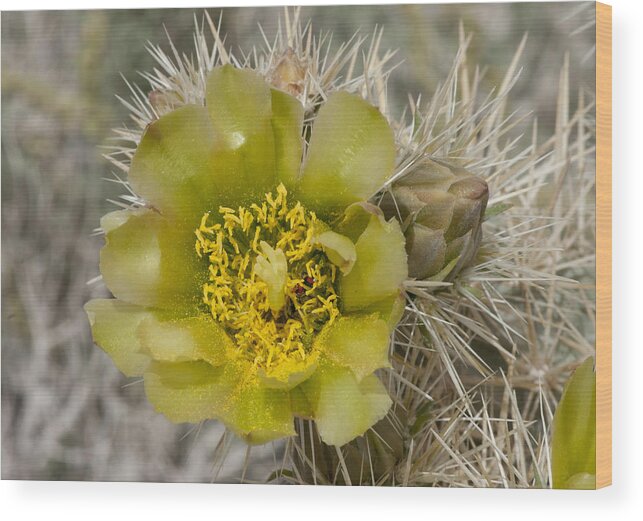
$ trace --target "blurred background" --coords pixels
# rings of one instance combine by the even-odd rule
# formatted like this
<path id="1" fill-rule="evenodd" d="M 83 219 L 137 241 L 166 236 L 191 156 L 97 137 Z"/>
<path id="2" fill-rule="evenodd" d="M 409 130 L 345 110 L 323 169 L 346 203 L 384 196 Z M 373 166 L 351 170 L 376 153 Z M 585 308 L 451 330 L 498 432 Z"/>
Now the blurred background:
<path id="1" fill-rule="evenodd" d="M 167 45 L 166 29 L 179 51 L 190 53 L 195 16 L 201 21 L 201 10 L 150 10 L 2 12 L 2 479 L 143 481 L 238 481 L 246 447 L 236 442 L 222 474 L 213 476 L 213 454 L 222 429 L 215 421 L 198 427 L 172 424 L 151 409 L 140 383 L 126 379 L 92 340 L 82 305 L 92 297 L 110 296 L 102 284 L 87 284 L 98 275 L 98 254 L 103 238 L 92 236 L 101 215 L 116 208 L 109 201 L 122 193 L 122 187 L 104 180 L 111 177 L 109 164 L 101 156 L 100 146 L 109 144 L 110 129 L 127 122 L 127 112 L 114 95 L 129 96 L 121 75 L 146 87 L 136 71 L 150 70 L 156 64 L 144 48 L 147 41 Z M 399 49 L 397 59 L 403 62 L 392 76 L 389 91 L 394 107 L 402 109 L 409 95 L 430 95 L 449 69 L 458 46 L 459 22 L 473 38 L 468 61 L 486 67 L 485 84 L 489 90 L 497 87 L 525 31 L 529 36 L 521 62 L 524 71 L 510 98 L 510 110 L 536 113 L 543 137 L 553 130 L 559 70 L 569 52 L 571 91 L 594 92 L 594 3 L 565 3 L 311 7 L 302 9 L 302 20 L 312 19 L 315 30 L 333 31 L 336 46 L 358 31 L 369 35 L 376 26 L 384 28 L 382 49 Z M 259 23 L 270 39 L 282 14 L 282 8 L 228 8 L 209 10 L 213 20 L 222 15 L 222 31 L 230 48 L 247 50 L 262 43 Z M 265 479 L 274 467 L 272 448 L 253 449 L 253 466 L 246 479 Z"/>

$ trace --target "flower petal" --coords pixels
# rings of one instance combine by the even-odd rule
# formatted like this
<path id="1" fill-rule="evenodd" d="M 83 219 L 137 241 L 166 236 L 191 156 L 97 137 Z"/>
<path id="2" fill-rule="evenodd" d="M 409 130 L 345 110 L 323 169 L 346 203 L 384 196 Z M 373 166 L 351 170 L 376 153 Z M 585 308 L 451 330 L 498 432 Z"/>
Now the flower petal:
<path id="1" fill-rule="evenodd" d="M 360 313 L 367 314 L 375 313 L 388 324 L 389 331 L 393 331 L 401 318 L 405 309 L 406 299 L 403 290 L 386 297 L 367 306 L 362 309 Z"/>
<path id="2" fill-rule="evenodd" d="M 370 214 L 368 224 L 357 240 L 356 245 L 357 258 L 354 266 L 350 273 L 341 278 L 340 287 L 340 298 L 343 304 L 344 312 L 352 312 L 366 309 L 378 302 L 393 297 L 391 304 L 398 298 L 402 283 L 408 277 L 407 256 L 405 250 L 405 239 L 396 220 L 387 222 L 380 212 Z M 382 318 L 389 320 L 385 312 Z M 362 207 L 356 206 L 357 212 Z M 368 212 L 363 208 L 361 212 Z"/>
<path id="3" fill-rule="evenodd" d="M 205 276 L 198 265 L 198 259 L 194 250 L 194 236 L 188 229 L 177 227 L 154 211 L 145 209 L 113 211 L 102 218 L 101 225 L 106 232 L 106 243 L 100 254 L 100 271 L 107 286 L 117 298 L 143 306 L 163 308 L 184 308 L 194 306 L 199 294 L 202 282 L 198 279 Z"/>
<path id="4" fill-rule="evenodd" d="M 187 422 L 196 423 L 206 419 L 215 418 L 228 401 L 233 388 L 234 381 L 225 377 L 225 366 L 214 367 L 204 361 L 190 362 L 165 362 L 153 361 L 144 375 L 145 388 L 147 396 L 156 411 L 163 414 L 171 421 L 175 423 Z"/>
<path id="5" fill-rule="evenodd" d="M 379 110 L 358 96 L 340 91 L 331 95 L 326 103 L 322 105 L 315 120 L 307 158 L 298 195 L 303 204 L 323 215 L 341 212 L 345 207 L 354 202 L 366 200 L 373 195 L 393 171 L 396 153 L 393 133 L 386 120 Z"/>
<path id="6" fill-rule="evenodd" d="M 216 209 L 219 205 L 233 206 L 257 197 L 274 187 L 277 179 L 277 167 L 286 179 L 294 179 L 299 171 L 302 149 L 301 129 L 303 124 L 303 107 L 295 98 L 271 89 L 261 76 L 253 71 L 227 65 L 213 70 L 207 79 L 206 96 L 206 107 L 187 105 L 174 110 L 155 121 L 147 128 L 133 158 L 129 176 L 133 189 L 167 216 L 185 221 L 195 220 L 208 210 Z"/>
<path id="7" fill-rule="evenodd" d="M 226 425 L 249 444 L 262 444 L 277 439 L 295 434 L 291 403 L 289 393 L 284 390 L 268 388 L 254 375 L 248 376 L 244 369 L 239 369 L 239 375 L 236 381 L 237 385 L 230 401 L 220 418 Z"/>
<path id="8" fill-rule="evenodd" d="M 337 266 L 344 275 L 348 274 L 351 271 L 356 259 L 356 253 L 355 246 L 351 240 L 347 237 L 332 231 L 325 231 L 314 238 L 314 242 L 321 246 L 330 261 Z"/>
<path id="9" fill-rule="evenodd" d="M 130 184 L 135 192 L 143 197 L 166 216 L 182 220 L 197 220 L 204 212 L 223 202 L 221 195 L 223 187 L 220 182 L 236 166 L 234 162 L 227 161 L 225 154 L 219 153 L 223 146 L 218 141 L 208 112 L 205 108 L 194 105 L 186 105 L 170 112 L 149 125 L 145 132 L 133 158 L 128 177 Z"/>
<path id="10" fill-rule="evenodd" d="M 304 114 L 303 105 L 296 98 L 278 90 L 272 89 L 272 125 L 275 143 L 275 154 L 278 179 L 288 188 L 294 187 L 300 173 L 303 149 L 303 142 L 302 133 Z"/>
<path id="11" fill-rule="evenodd" d="M 392 402 L 385 388 L 375 375 L 368 375 L 359 384 L 354 375 L 349 369 L 328 362 L 319 368 L 313 377 L 303 384 L 305 393 L 309 400 L 313 404 L 314 416 L 321 438 L 326 444 L 340 446 L 345 444 L 364 433 L 387 414 Z"/>
<path id="12" fill-rule="evenodd" d="M 280 363 L 273 367 L 268 371 L 262 368 L 258 368 L 258 377 L 265 386 L 270 388 L 288 390 L 292 389 L 304 381 L 312 375 L 317 368 L 318 352 L 312 352 L 303 360 L 289 359 Z"/>
<path id="13" fill-rule="evenodd" d="M 214 68 L 208 77 L 206 92 L 206 104 L 216 136 L 223 142 L 230 165 L 234 162 L 234 168 L 222 176 L 216 187 L 236 192 L 239 202 L 246 202 L 272 189 L 276 183 L 276 146 L 272 122 L 272 93 L 268 85 L 260 75 L 250 69 L 238 69 L 230 65 Z M 286 146 L 280 139 L 277 145 Z"/>
<path id="14" fill-rule="evenodd" d="M 217 324 L 210 316 L 203 316 L 184 318 L 171 318 L 164 320 L 162 314 L 157 313 L 146 318 L 142 321 L 138 329 L 138 333 L 142 349 L 154 360 L 170 362 L 193 361 L 203 360 L 214 366 L 220 365 L 226 361 L 226 354 L 235 348 L 233 343 L 222 327 Z"/>
<path id="15" fill-rule="evenodd" d="M 194 423 L 205 419 L 214 418 L 221 420 L 225 425 L 250 444 L 260 444 L 294 434 L 293 418 L 290 397 L 287 391 L 265 388 L 254 373 L 251 364 L 236 360 L 214 368 L 205 362 L 153 362 L 145 376 L 146 392 L 155 409 L 174 422 L 189 422 Z"/>
<path id="16" fill-rule="evenodd" d="M 351 241 L 355 243 L 366 229 L 373 215 L 383 215 L 381 209 L 371 203 L 363 202 L 359 202 L 348 205 L 335 227 L 336 231 L 348 237 Z"/>
<path id="17" fill-rule="evenodd" d="M 304 385 L 293 388 L 290 392 L 291 406 L 294 416 L 309 419 L 313 419 L 314 415 L 314 410 L 304 390 Z"/>
<path id="18" fill-rule="evenodd" d="M 85 304 L 84 308 L 88 316 L 94 340 L 112 359 L 117 368 L 127 376 L 141 376 L 149 364 L 150 360 L 148 356 L 140 352 L 141 347 L 136 331 L 142 320 L 151 315 L 151 311 L 138 306 L 115 299 L 94 299 Z"/>
<path id="19" fill-rule="evenodd" d="M 359 382 L 379 368 L 390 367 L 388 359 L 389 337 L 389 331 L 388 324 L 374 313 L 373 315 L 357 315 L 342 317 L 323 329 L 315 341 L 315 345 L 326 357 L 339 365 L 350 369 Z"/>

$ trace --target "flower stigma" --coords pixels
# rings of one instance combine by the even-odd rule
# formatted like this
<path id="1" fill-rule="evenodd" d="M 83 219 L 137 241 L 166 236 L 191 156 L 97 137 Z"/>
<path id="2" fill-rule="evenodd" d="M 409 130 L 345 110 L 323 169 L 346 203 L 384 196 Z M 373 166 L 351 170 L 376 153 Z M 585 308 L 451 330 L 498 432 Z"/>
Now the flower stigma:
<path id="1" fill-rule="evenodd" d="M 316 237 L 330 228 L 311 211 L 307 211 L 300 202 L 289 204 L 287 190 L 281 183 L 276 190 L 276 195 L 267 192 L 263 201 L 235 209 L 220 206 L 216 217 L 205 212 L 195 233 L 197 238 L 195 245 L 197 256 L 208 261 L 208 281 L 203 284 L 203 302 L 214 319 L 222 325 L 235 341 L 237 352 L 266 373 L 290 371 L 314 357 L 313 337 L 323 326 L 334 321 L 339 314 L 335 285 L 338 277 L 338 267 L 330 261 Z"/>

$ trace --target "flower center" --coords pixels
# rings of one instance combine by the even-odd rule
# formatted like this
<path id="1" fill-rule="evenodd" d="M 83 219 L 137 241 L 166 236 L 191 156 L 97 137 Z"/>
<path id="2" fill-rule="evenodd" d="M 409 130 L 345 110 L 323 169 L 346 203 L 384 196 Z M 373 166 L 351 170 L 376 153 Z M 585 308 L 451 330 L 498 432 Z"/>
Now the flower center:
<path id="1" fill-rule="evenodd" d="M 288 204 L 286 187 L 279 185 L 275 195 L 268 193 L 260 203 L 236 209 L 219 207 L 217 221 L 213 223 L 209 212 L 204 215 L 196 232 L 196 254 L 208 261 L 209 280 L 203 285 L 203 302 L 215 320 L 221 323 L 234 338 L 240 353 L 258 367 L 268 371 L 283 362 L 306 359 L 311 352 L 314 333 L 339 315 L 335 285 L 337 270 L 314 238 L 328 228 L 314 213 L 306 210 L 299 202 Z"/>

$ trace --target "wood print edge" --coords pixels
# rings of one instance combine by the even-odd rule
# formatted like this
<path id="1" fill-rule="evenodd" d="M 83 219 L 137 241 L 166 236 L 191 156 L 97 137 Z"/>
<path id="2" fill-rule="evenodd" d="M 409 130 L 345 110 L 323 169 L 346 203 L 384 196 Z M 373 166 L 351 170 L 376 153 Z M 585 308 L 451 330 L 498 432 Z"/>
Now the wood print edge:
<path id="1" fill-rule="evenodd" d="M 612 266 L 612 218 L 611 214 L 612 198 L 612 52 L 612 6 L 596 2 L 596 9 L 596 206 L 596 348 L 596 488 L 601 488 L 612 484 L 612 296 L 611 272 Z"/>

